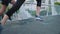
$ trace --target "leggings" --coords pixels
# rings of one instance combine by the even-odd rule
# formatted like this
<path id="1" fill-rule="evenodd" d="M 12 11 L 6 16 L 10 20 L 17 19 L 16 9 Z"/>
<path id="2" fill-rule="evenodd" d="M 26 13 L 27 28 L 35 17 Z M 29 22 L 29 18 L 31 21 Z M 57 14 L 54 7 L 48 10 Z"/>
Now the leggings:
<path id="1" fill-rule="evenodd" d="M 13 14 L 14 13 L 19 9 L 24 2 L 26 0 L 17 0 L 17 1 L 12 7 L 12 8 L 7 11 L 6 15 L 10 18 Z M 8 4 L 12 1 L 10 0 L 2 0 L 2 4 L 8 6 Z"/>

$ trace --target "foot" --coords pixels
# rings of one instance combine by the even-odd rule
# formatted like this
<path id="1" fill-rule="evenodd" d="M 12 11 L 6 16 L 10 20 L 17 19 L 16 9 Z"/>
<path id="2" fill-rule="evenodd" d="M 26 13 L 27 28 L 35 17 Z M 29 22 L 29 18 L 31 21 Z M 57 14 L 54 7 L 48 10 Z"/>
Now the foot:
<path id="1" fill-rule="evenodd" d="M 36 16 L 36 18 L 34 19 L 38 20 L 42 20 L 44 19 L 40 16 Z"/>

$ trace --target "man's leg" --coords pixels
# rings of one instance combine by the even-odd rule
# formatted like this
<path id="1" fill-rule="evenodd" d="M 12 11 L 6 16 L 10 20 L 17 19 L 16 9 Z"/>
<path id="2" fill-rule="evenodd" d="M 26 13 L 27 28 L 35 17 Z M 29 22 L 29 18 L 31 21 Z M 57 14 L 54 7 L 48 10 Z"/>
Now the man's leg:
<path id="1" fill-rule="evenodd" d="M 14 14 L 16 10 L 17 11 L 21 6 L 24 2 L 26 0 L 17 0 L 17 1 L 9 11 L 8 9 L 8 11 L 4 17 L 3 18 L 1 22 L 3 26 L 6 22 L 7 20 L 7 19 L 13 15 L 13 12 Z"/>

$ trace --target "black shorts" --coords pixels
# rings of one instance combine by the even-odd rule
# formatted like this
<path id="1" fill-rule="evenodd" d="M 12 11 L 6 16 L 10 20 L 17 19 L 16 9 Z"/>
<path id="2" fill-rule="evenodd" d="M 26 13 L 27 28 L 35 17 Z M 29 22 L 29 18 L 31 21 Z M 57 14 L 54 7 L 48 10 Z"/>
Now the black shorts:
<path id="1" fill-rule="evenodd" d="M 12 1 L 10 0 L 2 0 L 2 4 L 8 6 L 8 4 Z"/>
<path id="2" fill-rule="evenodd" d="M 10 18 L 13 14 L 14 13 L 18 10 L 19 10 L 20 6 L 21 7 L 25 0 L 17 0 L 15 4 L 13 4 L 12 8 L 7 11 L 6 15 Z"/>
<path id="3" fill-rule="evenodd" d="M 41 0 L 36 0 L 37 2 L 37 6 L 41 6 Z"/>

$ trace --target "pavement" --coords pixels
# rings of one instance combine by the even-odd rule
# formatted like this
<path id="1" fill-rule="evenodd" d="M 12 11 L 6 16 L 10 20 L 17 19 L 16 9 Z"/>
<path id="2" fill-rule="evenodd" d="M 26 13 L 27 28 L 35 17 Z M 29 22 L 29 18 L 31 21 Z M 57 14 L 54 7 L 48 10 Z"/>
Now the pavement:
<path id="1" fill-rule="evenodd" d="M 3 28 L 4 29 L 0 29 L 0 34 L 60 34 L 60 15 L 54 15 L 56 16 L 52 16 L 44 17 L 44 20 L 43 21 L 37 20 L 33 18 L 26 19 L 22 20 L 19 20 L 7 22 L 5 26 L 3 26 Z M 1 28 L 1 26 L 0 27 Z"/>

